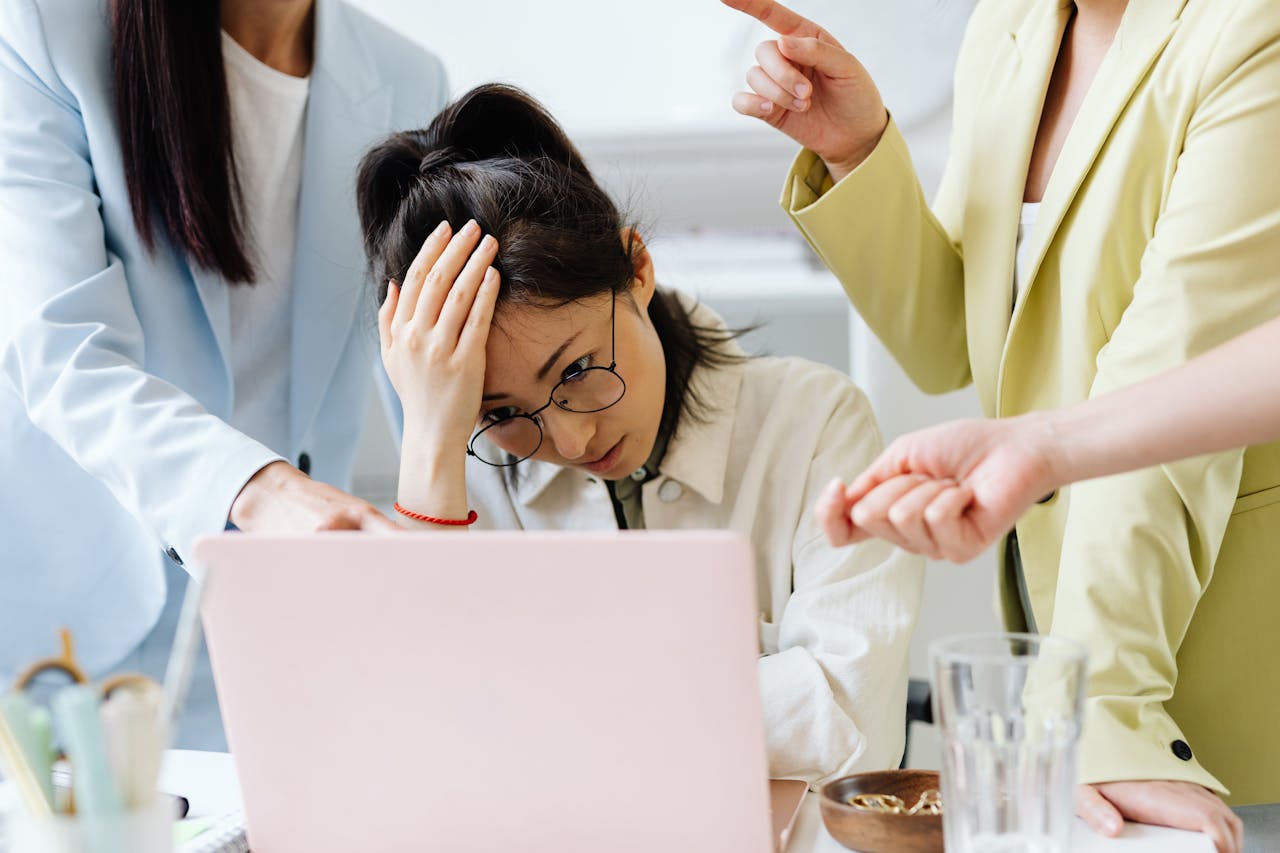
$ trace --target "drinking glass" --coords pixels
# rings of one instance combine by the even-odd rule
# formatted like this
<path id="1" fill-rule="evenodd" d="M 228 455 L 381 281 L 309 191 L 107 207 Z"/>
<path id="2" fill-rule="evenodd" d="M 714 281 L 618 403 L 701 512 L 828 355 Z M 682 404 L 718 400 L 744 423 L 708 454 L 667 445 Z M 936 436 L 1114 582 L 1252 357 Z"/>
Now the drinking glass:
<path id="1" fill-rule="evenodd" d="M 1067 853 L 1073 821 L 1077 745 L 1082 722 L 1087 652 L 1082 645 L 1060 638 L 1027 634 L 986 634 L 944 638 L 931 644 L 934 714 L 944 739 L 941 776 L 945 846 L 948 853 Z"/>

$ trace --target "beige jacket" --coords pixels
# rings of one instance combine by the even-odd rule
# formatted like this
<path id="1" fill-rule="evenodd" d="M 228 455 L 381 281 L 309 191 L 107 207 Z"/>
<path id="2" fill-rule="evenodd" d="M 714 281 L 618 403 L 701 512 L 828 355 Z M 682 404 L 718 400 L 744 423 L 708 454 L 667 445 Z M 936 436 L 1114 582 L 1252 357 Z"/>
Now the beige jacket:
<path id="1" fill-rule="evenodd" d="M 877 541 L 840 550 L 828 545 L 811 512 L 819 493 L 833 477 L 850 478 L 869 464 L 881 449 L 881 440 L 868 401 L 847 376 L 829 368 L 794 358 L 760 358 L 731 367 L 699 370 L 692 376 L 710 410 L 705 422 L 682 421 L 667 451 L 659 476 L 643 487 L 644 513 L 648 529 L 731 529 L 748 536 L 755 553 L 760 619 L 760 676 L 771 776 L 802 779 L 814 785 L 851 772 L 896 766 L 903 748 L 908 646 L 915 623 L 923 581 L 923 561 Z M 514 484 L 500 470 L 469 459 L 468 489 L 482 526 L 499 529 L 613 530 L 617 526 L 605 484 L 585 472 L 537 462 L 522 462 Z M 708 323 L 707 309 L 697 309 L 698 323 Z M 660 630 L 662 614 L 654 614 L 655 630 Z"/>

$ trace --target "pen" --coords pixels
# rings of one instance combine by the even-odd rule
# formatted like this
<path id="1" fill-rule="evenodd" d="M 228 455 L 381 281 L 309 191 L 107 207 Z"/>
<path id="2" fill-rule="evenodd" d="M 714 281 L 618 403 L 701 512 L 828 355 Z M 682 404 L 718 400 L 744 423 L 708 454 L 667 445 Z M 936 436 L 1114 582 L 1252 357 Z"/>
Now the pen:
<path id="1" fill-rule="evenodd" d="M 206 574 L 193 564 L 185 593 L 165 674 L 162 708 L 162 722 L 167 728 L 167 734 L 170 738 L 176 734 L 178 720 L 185 702 L 190 683 L 192 669 L 200 640 L 200 623 L 199 614 Z"/>

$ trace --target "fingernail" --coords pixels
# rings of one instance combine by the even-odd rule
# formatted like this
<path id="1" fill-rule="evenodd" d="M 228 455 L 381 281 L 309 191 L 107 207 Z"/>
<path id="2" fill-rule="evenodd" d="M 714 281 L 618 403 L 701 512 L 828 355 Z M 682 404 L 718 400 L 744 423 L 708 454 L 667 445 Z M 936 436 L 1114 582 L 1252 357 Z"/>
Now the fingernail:
<path id="1" fill-rule="evenodd" d="M 795 95 L 799 98 L 806 98 L 809 94 L 810 90 L 809 83 L 801 82 L 795 87 Z"/>
<path id="2" fill-rule="evenodd" d="M 796 109 L 802 111 L 807 108 L 808 101 L 798 98 L 793 101 L 793 103 Z"/>
<path id="3" fill-rule="evenodd" d="M 469 220 L 463 230 L 469 233 L 473 233 L 479 230 L 479 226 L 477 222 L 473 219 Z"/>
<path id="4" fill-rule="evenodd" d="M 443 234 L 449 227 L 449 223 L 446 221 L 441 221 L 433 232 L 431 236 L 437 236 Z"/>
<path id="5" fill-rule="evenodd" d="M 491 235 L 486 235 L 482 241 L 480 248 L 488 250 L 496 246 L 496 239 Z"/>
<path id="6" fill-rule="evenodd" d="M 762 101 L 760 107 L 762 112 L 770 112 L 773 107 L 773 103 L 770 101 Z"/>

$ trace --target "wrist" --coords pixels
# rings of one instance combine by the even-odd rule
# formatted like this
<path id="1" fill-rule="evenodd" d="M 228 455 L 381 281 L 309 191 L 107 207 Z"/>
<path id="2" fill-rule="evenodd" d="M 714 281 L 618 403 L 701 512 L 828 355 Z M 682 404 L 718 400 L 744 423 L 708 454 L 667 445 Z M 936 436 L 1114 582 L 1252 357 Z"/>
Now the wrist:
<path id="1" fill-rule="evenodd" d="M 439 441 L 421 440 L 406 433 L 401 459 L 397 503 L 415 513 L 441 518 L 464 518 L 468 511 L 465 476 L 465 445 L 457 446 Z"/>
<path id="2" fill-rule="evenodd" d="M 245 530 L 251 529 L 254 521 L 274 494 L 278 494 L 286 485 L 289 478 L 294 475 L 306 477 L 283 460 L 276 460 L 262 467 L 249 478 L 234 499 L 228 514 L 228 520 L 238 528 Z"/>
<path id="3" fill-rule="evenodd" d="M 442 438 L 435 430 L 414 428 L 406 425 L 401 450 L 401 476 L 409 475 L 415 478 L 432 477 L 441 473 L 461 472 L 464 468 L 467 448 L 466 439 Z"/>
<path id="4" fill-rule="evenodd" d="M 1073 481 L 1072 472 L 1077 463 L 1071 441 L 1072 432 L 1062 420 L 1062 410 L 1035 411 L 1017 418 L 1025 439 L 1029 441 L 1033 452 L 1044 461 L 1043 469 L 1049 481 L 1043 484 L 1047 493 Z"/>
<path id="5" fill-rule="evenodd" d="M 889 113 L 884 109 L 882 120 L 877 131 L 867 137 L 848 151 L 828 156 L 820 155 L 831 177 L 833 183 L 838 183 L 845 177 L 853 172 L 867 160 L 878 146 L 888 126 L 889 120 Z"/>

